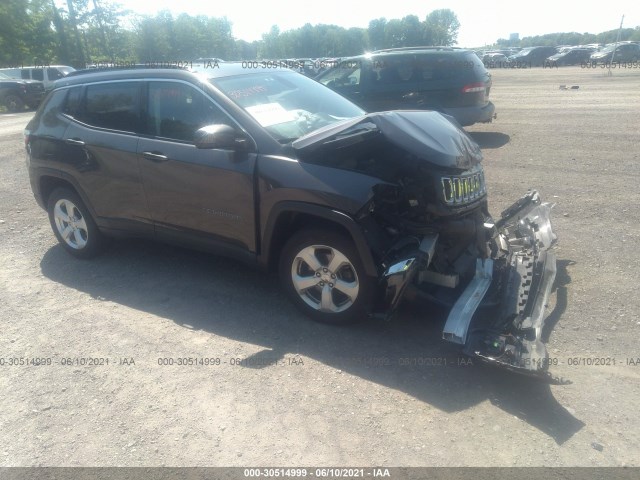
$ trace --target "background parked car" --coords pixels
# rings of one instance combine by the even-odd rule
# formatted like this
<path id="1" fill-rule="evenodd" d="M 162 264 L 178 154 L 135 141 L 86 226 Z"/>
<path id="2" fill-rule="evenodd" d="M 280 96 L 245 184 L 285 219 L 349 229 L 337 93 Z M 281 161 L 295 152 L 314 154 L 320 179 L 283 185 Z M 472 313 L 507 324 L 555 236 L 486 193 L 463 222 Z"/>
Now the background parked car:
<path id="1" fill-rule="evenodd" d="M 595 53 L 590 56 L 590 61 L 598 63 L 607 63 L 612 61 L 617 62 L 632 62 L 640 60 L 640 45 L 633 43 L 621 43 L 617 45 L 610 45 Z"/>
<path id="2" fill-rule="evenodd" d="M 545 64 L 551 66 L 574 65 L 578 65 L 585 62 L 588 62 L 593 51 L 592 49 L 576 48 L 569 49 L 551 56 L 546 59 Z"/>
<path id="3" fill-rule="evenodd" d="M 540 46 L 535 47 L 530 47 L 522 49 L 521 51 L 509 57 L 509 62 L 514 66 L 529 67 L 538 66 L 542 66 L 547 58 L 557 52 L 556 47 Z"/>
<path id="4" fill-rule="evenodd" d="M 466 126 L 479 122 L 490 122 L 494 116 L 495 106 L 489 100 L 491 76 L 475 53 L 469 50 L 446 47 L 415 47 L 411 48 L 384 50 L 365 55 L 343 59 L 340 63 L 318 76 L 316 80 L 343 95 L 369 112 L 405 109 L 434 110 L 453 116 L 461 125 Z"/>
<path id="5" fill-rule="evenodd" d="M 0 69 L 0 72 L 12 78 L 19 78 L 25 80 L 35 80 L 43 82 L 45 90 L 47 91 L 53 88 L 53 83 L 59 79 L 76 70 L 72 66 L 56 65 L 51 66 L 36 67 L 32 66 L 28 67 Z"/>
<path id="6" fill-rule="evenodd" d="M 488 53 L 483 56 L 482 60 L 485 67 L 490 68 L 497 68 L 508 65 L 508 58 L 502 53 L 497 53 Z"/>
<path id="7" fill-rule="evenodd" d="M 0 104 L 4 105 L 10 112 L 18 112 L 24 110 L 25 104 L 31 108 L 36 108 L 40 103 L 45 93 L 43 82 L 30 80 L 25 80 L 12 78 L 0 72 Z"/>

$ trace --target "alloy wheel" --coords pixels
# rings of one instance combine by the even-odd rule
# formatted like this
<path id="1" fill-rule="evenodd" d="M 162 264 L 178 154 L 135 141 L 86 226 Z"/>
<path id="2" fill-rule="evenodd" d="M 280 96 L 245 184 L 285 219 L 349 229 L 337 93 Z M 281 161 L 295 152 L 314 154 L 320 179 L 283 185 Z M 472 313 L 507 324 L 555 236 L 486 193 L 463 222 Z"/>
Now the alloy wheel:
<path id="1" fill-rule="evenodd" d="M 70 247 L 78 250 L 85 247 L 89 238 L 87 225 L 82 214 L 76 205 L 68 199 L 59 199 L 55 205 L 53 215 L 58 232 L 66 244 Z"/>
<path id="2" fill-rule="evenodd" d="M 316 310 L 326 313 L 339 313 L 351 307 L 356 300 L 360 289 L 358 277 L 354 265 L 343 253 L 332 247 L 324 245 L 311 245 L 301 249 L 295 257 L 291 267 L 291 278 L 294 289 L 305 303 Z"/>

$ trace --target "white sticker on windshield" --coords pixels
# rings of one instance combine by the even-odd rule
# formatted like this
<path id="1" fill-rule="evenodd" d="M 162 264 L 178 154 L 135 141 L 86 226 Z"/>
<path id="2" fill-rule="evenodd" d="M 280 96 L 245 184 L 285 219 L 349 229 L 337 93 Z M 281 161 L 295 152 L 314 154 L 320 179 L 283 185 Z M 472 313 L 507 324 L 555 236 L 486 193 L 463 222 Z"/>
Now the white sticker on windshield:
<path id="1" fill-rule="evenodd" d="M 268 103 L 270 104 L 265 104 L 247 107 L 246 110 L 264 127 L 292 121 L 296 119 L 294 113 L 286 110 L 278 103 Z"/>

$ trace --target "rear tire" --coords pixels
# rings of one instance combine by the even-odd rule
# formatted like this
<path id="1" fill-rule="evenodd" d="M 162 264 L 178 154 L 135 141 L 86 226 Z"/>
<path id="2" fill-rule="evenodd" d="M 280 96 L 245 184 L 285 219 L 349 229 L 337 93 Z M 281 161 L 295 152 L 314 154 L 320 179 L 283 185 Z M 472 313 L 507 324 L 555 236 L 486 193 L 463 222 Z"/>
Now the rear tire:
<path id="1" fill-rule="evenodd" d="M 13 94 L 8 94 L 10 95 L 5 96 L 4 101 L 6 108 L 11 112 L 20 112 L 24 110 L 24 102 L 18 96 Z"/>
<path id="2" fill-rule="evenodd" d="M 360 256 L 352 241 L 345 235 L 331 230 L 307 229 L 295 233 L 284 246 L 280 259 L 280 279 L 287 294 L 295 305 L 314 320 L 324 323 L 339 325 L 351 323 L 364 319 L 371 306 L 374 287 L 374 279 L 366 275 Z"/>
<path id="3" fill-rule="evenodd" d="M 104 247 L 105 239 L 79 195 L 70 189 L 64 187 L 55 189 L 49 197 L 47 209 L 52 229 L 58 240 L 65 250 L 77 258 L 86 259 L 96 256 Z"/>

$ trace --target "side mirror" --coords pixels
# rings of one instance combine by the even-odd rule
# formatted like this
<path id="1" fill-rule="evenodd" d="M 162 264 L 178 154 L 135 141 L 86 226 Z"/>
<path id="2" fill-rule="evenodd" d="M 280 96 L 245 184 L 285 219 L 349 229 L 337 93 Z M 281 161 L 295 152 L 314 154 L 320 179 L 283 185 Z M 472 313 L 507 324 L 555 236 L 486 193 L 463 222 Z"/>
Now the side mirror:
<path id="1" fill-rule="evenodd" d="M 196 131 L 194 142 L 196 147 L 200 149 L 218 149 L 241 150 L 245 149 L 247 144 L 247 140 L 244 134 L 238 132 L 231 126 L 223 124 L 216 124 L 203 127 Z"/>

